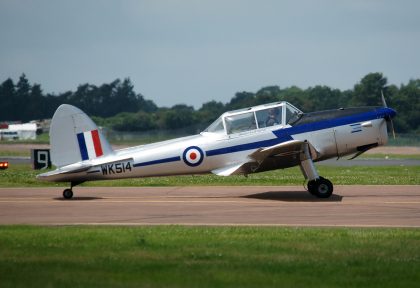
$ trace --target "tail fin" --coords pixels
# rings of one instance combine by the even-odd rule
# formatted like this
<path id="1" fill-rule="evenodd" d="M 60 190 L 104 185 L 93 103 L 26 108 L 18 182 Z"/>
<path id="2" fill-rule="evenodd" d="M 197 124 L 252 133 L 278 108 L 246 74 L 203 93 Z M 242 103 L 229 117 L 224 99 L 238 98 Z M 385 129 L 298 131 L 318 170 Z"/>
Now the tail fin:
<path id="1" fill-rule="evenodd" d="M 96 125 L 83 111 L 71 105 L 63 104 L 58 107 L 52 119 L 50 130 L 50 136 L 51 154 L 52 162 L 55 166 L 60 167 L 82 161 L 104 156 L 113 153 L 113 150 Z"/>

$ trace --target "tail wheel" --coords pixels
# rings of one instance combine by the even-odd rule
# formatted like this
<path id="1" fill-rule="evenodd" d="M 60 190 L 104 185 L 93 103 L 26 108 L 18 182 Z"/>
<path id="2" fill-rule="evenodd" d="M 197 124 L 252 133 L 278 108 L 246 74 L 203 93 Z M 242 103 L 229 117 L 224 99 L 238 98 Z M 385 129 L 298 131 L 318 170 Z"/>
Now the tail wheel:
<path id="1" fill-rule="evenodd" d="M 319 198 L 328 198 L 332 195 L 333 191 L 333 185 L 329 180 L 322 177 L 318 179 L 309 181 L 308 184 L 308 190 L 311 194 L 316 196 Z"/>
<path id="2" fill-rule="evenodd" d="M 71 199 L 73 197 L 73 193 L 71 189 L 65 189 L 63 192 L 63 197 L 66 199 Z"/>

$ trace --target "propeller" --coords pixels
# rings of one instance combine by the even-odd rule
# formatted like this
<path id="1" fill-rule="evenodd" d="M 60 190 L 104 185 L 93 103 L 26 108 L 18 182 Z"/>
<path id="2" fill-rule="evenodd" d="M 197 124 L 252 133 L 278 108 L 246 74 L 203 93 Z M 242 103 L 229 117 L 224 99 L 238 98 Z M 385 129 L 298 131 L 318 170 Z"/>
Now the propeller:
<path id="1" fill-rule="evenodd" d="M 390 118 L 386 119 L 387 123 L 391 124 L 390 125 L 390 129 L 392 132 L 394 140 L 396 138 L 395 133 L 394 127 L 393 123 L 392 118 L 388 117 Z M 384 107 L 388 107 L 384 96 L 383 93 L 382 89 L 381 91 L 381 95 L 382 101 Z"/>

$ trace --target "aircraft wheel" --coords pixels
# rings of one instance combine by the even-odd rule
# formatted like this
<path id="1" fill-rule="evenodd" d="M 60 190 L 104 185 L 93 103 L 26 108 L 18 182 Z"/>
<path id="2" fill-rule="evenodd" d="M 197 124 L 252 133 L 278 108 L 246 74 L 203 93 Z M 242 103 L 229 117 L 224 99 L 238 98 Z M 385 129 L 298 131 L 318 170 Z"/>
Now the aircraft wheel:
<path id="1" fill-rule="evenodd" d="M 66 199 L 71 199 L 73 197 L 73 193 L 71 189 L 65 189 L 63 192 L 63 197 Z"/>
<path id="2" fill-rule="evenodd" d="M 312 180 L 307 183 L 308 192 L 312 195 L 314 195 L 314 190 L 315 192 L 314 188 L 315 184 L 315 180 Z"/>
<path id="3" fill-rule="evenodd" d="M 318 197 L 319 198 L 328 198 L 332 195 L 333 191 L 333 185 L 329 180 L 322 177 L 318 178 L 320 179 L 313 180 L 309 182 L 308 185 L 308 189 L 310 193 Z M 311 182 L 313 183 L 309 184 Z"/>

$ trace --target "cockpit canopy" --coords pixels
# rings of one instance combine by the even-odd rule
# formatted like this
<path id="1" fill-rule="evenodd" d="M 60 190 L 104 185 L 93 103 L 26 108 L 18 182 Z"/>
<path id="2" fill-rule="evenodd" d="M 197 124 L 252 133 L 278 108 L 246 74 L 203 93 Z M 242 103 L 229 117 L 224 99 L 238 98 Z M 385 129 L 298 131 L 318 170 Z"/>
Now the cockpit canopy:
<path id="1" fill-rule="evenodd" d="M 279 127 L 292 124 L 299 116 L 303 114 L 299 109 L 287 102 L 279 102 L 256 106 L 249 108 L 227 112 L 222 115 L 216 120 L 205 130 L 203 132 L 228 134 L 240 133 L 257 129 L 261 129 L 274 126 Z"/>

